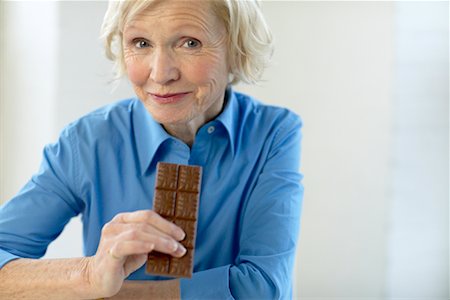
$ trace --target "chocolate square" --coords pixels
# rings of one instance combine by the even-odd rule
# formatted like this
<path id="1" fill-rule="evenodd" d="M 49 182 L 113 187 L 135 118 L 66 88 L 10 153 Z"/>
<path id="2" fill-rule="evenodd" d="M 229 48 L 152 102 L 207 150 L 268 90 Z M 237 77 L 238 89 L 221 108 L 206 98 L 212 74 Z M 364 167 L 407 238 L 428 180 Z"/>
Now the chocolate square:
<path id="1" fill-rule="evenodd" d="M 174 221 L 174 223 L 185 231 L 186 235 L 186 236 L 181 242 L 186 249 L 193 249 L 195 245 L 196 227 L 196 222 L 193 220 L 188 220 L 178 219 Z"/>
<path id="2" fill-rule="evenodd" d="M 178 192 L 177 195 L 177 202 L 175 214 L 176 217 L 179 218 L 195 220 L 197 218 L 198 204 L 198 194 L 196 193 L 182 192 Z"/>
<path id="3" fill-rule="evenodd" d="M 160 189 L 176 190 L 177 188 L 178 167 L 176 164 L 158 163 L 157 178 L 155 186 L 155 188 Z"/>
<path id="4" fill-rule="evenodd" d="M 159 252 L 153 251 L 148 256 L 147 266 L 151 264 L 151 270 L 153 274 L 166 274 L 169 272 L 170 262 L 170 255 L 164 254 Z"/>
<path id="5" fill-rule="evenodd" d="M 178 190 L 183 191 L 187 191 L 195 193 L 198 193 L 200 190 L 200 178 L 201 174 L 197 169 L 193 168 L 190 166 L 180 165 L 179 172 L 178 185 Z"/>
<path id="6" fill-rule="evenodd" d="M 183 257 L 179 258 L 172 258 L 170 264 L 169 273 L 173 276 L 180 277 L 184 277 L 188 274 L 192 274 L 193 262 L 193 252 L 192 250 L 188 250 L 186 254 Z"/>
<path id="7" fill-rule="evenodd" d="M 175 215 L 175 207 L 176 197 L 177 195 L 175 191 L 165 190 L 157 190 L 159 189 L 155 190 L 154 199 L 154 211 L 165 217 L 170 217 Z"/>

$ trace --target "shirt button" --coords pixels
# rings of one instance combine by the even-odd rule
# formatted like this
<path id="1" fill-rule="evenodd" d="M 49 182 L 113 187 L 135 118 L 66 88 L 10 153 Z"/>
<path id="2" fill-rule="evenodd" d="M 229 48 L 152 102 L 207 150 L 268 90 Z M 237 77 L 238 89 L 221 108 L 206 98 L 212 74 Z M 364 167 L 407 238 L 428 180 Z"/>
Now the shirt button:
<path id="1" fill-rule="evenodd" d="M 211 127 L 208 127 L 207 131 L 210 135 L 211 134 L 215 131 L 215 127 L 214 126 L 209 126 Z"/>

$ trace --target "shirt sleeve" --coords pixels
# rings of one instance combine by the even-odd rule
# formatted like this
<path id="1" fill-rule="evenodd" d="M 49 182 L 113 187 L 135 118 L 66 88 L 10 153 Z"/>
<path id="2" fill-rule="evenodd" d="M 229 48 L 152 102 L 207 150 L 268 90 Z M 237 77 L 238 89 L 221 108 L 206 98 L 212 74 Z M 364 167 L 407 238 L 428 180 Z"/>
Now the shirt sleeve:
<path id="1" fill-rule="evenodd" d="M 218 299 L 288 299 L 292 297 L 292 275 L 299 229 L 303 195 L 302 176 L 299 172 L 300 161 L 301 121 L 296 115 L 290 115 L 290 119 L 285 121 L 276 134 L 261 173 L 242 214 L 240 237 L 239 252 L 234 264 L 195 273 L 190 280 L 181 279 L 181 291 L 182 299 L 197 299 L 201 298 Z"/>
<path id="2" fill-rule="evenodd" d="M 39 170 L 15 197 L 0 207 L 0 268 L 8 262 L 16 258 L 40 258 L 45 254 L 48 244 L 57 238 L 70 219 L 80 213 L 84 203 L 75 196 L 76 180 L 76 170 L 77 162 L 75 154 L 75 146 L 72 142 L 68 130 L 64 130 L 57 143 L 45 147 L 43 154 L 43 159 Z"/>

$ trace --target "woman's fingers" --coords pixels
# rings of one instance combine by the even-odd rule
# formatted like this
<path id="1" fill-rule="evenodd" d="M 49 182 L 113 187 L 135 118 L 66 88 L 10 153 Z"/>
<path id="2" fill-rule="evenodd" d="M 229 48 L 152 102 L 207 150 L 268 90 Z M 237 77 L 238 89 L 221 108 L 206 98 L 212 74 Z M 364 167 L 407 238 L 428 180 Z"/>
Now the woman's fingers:
<path id="1" fill-rule="evenodd" d="M 145 248 L 144 252 L 137 252 L 138 250 L 134 248 L 134 253 L 132 252 L 127 253 L 124 255 L 147 253 L 153 250 L 164 253 L 170 254 L 178 257 L 184 255 L 186 249 L 179 243 L 170 236 L 160 232 L 158 230 L 142 224 L 124 224 L 122 232 L 118 234 L 115 239 L 117 243 L 121 243 L 131 241 L 138 241 L 143 243 L 147 243 L 153 245 L 152 249 L 148 251 L 149 250 Z M 133 247 L 131 250 L 133 251 Z"/>
<path id="2" fill-rule="evenodd" d="M 115 216 L 112 222 L 123 223 L 145 223 L 155 227 L 162 232 L 171 236 L 175 239 L 179 241 L 184 239 L 185 235 L 184 231 L 180 228 L 171 222 L 166 220 L 158 214 L 151 210 L 141 210 L 136 212 L 126 213 L 121 213 Z"/>
<path id="3" fill-rule="evenodd" d="M 152 252 L 155 246 L 153 243 L 141 241 L 133 240 L 131 241 L 125 241 L 118 243 L 116 243 L 109 249 L 108 253 L 112 259 L 116 260 L 120 260 L 125 258 L 131 255 L 137 255 Z"/>

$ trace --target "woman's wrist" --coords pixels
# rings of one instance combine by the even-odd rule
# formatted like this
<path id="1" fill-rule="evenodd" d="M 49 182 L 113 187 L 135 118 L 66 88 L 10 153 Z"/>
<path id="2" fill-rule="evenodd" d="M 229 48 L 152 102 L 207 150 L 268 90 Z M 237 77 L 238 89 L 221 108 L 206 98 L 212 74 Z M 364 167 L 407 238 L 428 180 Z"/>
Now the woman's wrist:
<path id="1" fill-rule="evenodd" d="M 81 299 L 93 299 L 102 298 L 107 295 L 102 295 L 102 291 L 101 291 L 93 284 L 92 277 L 91 265 L 92 261 L 92 257 L 83 257 L 80 261 L 78 267 L 72 270 L 71 278 L 74 285 L 71 287 L 76 295 Z"/>

